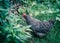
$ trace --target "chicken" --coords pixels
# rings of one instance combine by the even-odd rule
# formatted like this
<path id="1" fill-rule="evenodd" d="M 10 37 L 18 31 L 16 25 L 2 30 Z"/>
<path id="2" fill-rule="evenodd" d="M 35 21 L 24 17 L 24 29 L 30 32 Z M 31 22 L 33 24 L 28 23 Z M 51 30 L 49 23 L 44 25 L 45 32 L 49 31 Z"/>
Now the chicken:
<path id="1" fill-rule="evenodd" d="M 28 25 L 31 25 L 31 29 L 35 35 L 39 36 L 41 38 L 47 35 L 52 27 L 53 27 L 55 21 L 54 20 L 50 20 L 45 22 L 46 21 L 41 21 L 30 16 L 25 14 L 22 14 L 22 15 L 25 19 Z"/>

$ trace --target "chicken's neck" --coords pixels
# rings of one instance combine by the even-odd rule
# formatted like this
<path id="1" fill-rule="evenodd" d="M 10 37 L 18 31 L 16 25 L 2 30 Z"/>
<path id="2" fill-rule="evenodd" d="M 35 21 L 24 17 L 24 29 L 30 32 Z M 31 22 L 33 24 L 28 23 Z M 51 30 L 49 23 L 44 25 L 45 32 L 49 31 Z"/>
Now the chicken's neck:
<path id="1" fill-rule="evenodd" d="M 33 21 L 33 18 L 28 15 L 25 17 L 25 19 L 26 21 L 29 26 Z"/>

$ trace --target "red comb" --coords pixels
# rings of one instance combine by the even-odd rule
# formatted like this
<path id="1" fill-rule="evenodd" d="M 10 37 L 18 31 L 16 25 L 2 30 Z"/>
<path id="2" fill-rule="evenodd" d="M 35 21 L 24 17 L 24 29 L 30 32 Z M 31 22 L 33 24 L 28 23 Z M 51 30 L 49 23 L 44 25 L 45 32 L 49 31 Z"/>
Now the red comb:
<path id="1" fill-rule="evenodd" d="M 26 16 L 25 12 L 24 14 L 22 14 L 23 17 L 27 17 Z"/>

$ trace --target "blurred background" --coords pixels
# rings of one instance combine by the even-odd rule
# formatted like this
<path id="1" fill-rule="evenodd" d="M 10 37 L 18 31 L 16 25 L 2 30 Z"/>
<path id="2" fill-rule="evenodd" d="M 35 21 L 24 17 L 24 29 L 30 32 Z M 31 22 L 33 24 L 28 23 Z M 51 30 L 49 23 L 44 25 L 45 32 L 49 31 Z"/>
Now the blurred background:
<path id="1" fill-rule="evenodd" d="M 60 43 L 60 0 L 0 0 L 0 43 Z M 54 25 L 53 29 L 51 29 L 51 30 L 47 36 L 42 39 L 39 38 L 34 36 L 35 35 L 32 35 L 28 32 L 25 31 L 26 29 L 30 31 L 33 31 L 29 29 L 31 28 L 29 28 L 30 26 L 26 24 L 26 22 L 24 18 L 22 16 L 23 13 L 27 13 L 26 14 L 31 16 L 42 21 L 47 21 L 51 19 L 57 20 L 56 21 Z"/>

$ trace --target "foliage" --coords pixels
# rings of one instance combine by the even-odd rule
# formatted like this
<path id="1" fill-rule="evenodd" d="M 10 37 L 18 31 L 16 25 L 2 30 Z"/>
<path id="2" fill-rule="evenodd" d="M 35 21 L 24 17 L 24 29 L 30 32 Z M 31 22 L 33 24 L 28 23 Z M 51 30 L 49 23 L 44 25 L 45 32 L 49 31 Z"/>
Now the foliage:
<path id="1" fill-rule="evenodd" d="M 60 4 L 59 6 L 60 2 L 59 0 L 15 0 L 17 1 L 11 0 L 0 0 L 1 4 L 0 2 L 0 43 L 29 43 L 27 42 L 32 43 L 60 43 Z M 54 19 L 56 21 L 54 27 L 53 27 L 48 35 L 42 39 L 39 38 L 34 36 L 34 35 L 29 34 L 29 32 L 24 31 L 27 29 L 29 29 L 30 32 L 30 29 L 29 28 L 30 26 L 27 26 L 27 25 L 23 17 L 22 18 L 22 13 L 26 13 L 32 16 L 33 17 L 38 19 L 42 21 L 48 21 L 50 19 Z M 15 10 L 16 6 L 14 9 L 15 3 L 16 5 L 21 4 L 18 6 L 20 7 L 16 9 L 18 10 Z M 18 12 L 16 13 L 18 14 L 14 13 L 11 11 Z M 12 8 L 12 11 L 11 10 Z"/>
<path id="2" fill-rule="evenodd" d="M 29 29 L 29 26 L 23 26 L 22 24 L 24 24 L 24 22 L 23 19 L 20 18 L 20 16 L 17 15 L 15 15 L 10 11 L 10 6 L 8 5 L 1 6 L 0 11 L 1 13 L 0 13 L 0 23 L 1 25 L 0 25 L 0 43 L 23 43 L 27 38 L 30 38 L 32 36 L 29 33 L 25 32 L 26 29 Z M 10 2 L 9 1 L 7 3 L 5 3 L 5 0 L 1 2 L 4 2 L 2 4 L 5 3 L 5 4 L 9 4 Z M 5 7 L 5 6 L 9 6 L 9 7 Z M 6 0 L 7 1 L 7 0 Z"/>

